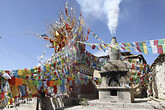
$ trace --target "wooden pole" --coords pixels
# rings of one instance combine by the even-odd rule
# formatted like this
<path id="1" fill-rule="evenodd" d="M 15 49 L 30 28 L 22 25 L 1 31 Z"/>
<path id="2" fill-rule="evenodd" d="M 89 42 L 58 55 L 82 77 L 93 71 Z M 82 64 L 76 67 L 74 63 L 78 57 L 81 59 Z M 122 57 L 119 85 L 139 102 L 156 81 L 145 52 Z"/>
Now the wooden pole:
<path id="1" fill-rule="evenodd" d="M 36 110 L 39 110 L 39 99 L 37 94 L 37 99 Z"/>

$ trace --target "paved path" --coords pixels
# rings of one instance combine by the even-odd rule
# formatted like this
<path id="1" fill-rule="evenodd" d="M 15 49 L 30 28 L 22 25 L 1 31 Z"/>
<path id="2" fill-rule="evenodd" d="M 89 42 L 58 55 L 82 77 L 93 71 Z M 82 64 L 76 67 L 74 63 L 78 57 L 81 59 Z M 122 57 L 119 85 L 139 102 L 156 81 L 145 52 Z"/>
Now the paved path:
<path id="1" fill-rule="evenodd" d="M 67 110 L 165 110 L 165 101 L 159 101 L 161 102 L 156 101 L 146 98 L 143 99 L 135 99 L 135 103 L 127 103 L 117 102 L 119 103 L 111 102 L 101 102 L 97 100 L 93 100 L 88 102 L 90 104 L 87 106 L 76 106 L 64 109 Z"/>
<path id="2" fill-rule="evenodd" d="M 66 108 L 58 109 L 56 110 L 64 110 L 62 109 L 67 110 L 165 110 L 165 101 L 155 100 L 153 100 L 146 98 L 142 99 L 135 99 L 135 103 L 127 103 L 117 102 L 119 103 L 111 102 L 101 102 L 97 100 L 88 101 L 89 106 L 80 106 L 82 105 L 70 107 Z M 22 104 L 18 107 L 11 108 L 7 108 L 7 107 L 2 110 L 35 110 L 36 106 L 36 99 L 31 100 L 33 101 L 28 101 L 28 103 L 24 104 Z"/>
<path id="3" fill-rule="evenodd" d="M 12 106 L 7 106 L 3 109 L 0 109 L 1 110 L 36 110 L 36 102 L 37 102 L 35 98 L 33 98 L 32 101 L 29 101 L 23 104 L 19 104 L 21 105 L 15 107 L 15 106 L 11 108 L 10 107 Z M 9 107 L 9 108 L 8 109 L 8 107 Z"/>

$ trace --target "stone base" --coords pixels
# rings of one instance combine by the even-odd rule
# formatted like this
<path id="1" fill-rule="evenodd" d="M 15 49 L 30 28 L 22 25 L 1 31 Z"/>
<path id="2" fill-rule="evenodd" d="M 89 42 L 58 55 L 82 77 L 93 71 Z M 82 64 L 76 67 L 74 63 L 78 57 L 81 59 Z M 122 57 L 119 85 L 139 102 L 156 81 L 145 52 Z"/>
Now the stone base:
<path id="1" fill-rule="evenodd" d="M 130 103 L 134 102 L 134 90 L 133 88 L 123 87 L 98 87 L 99 95 L 99 100 L 106 101 L 112 101 L 121 102 L 119 101 L 124 102 Z"/>

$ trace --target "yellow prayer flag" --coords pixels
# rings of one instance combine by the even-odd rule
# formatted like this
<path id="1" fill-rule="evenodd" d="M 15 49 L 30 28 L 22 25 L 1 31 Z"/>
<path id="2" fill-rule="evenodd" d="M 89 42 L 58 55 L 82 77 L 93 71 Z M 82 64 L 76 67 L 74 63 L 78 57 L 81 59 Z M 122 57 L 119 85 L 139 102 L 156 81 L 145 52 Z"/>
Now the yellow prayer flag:
<path id="1" fill-rule="evenodd" d="M 109 45 L 108 43 L 107 45 L 111 47 L 110 43 Z"/>
<path id="2" fill-rule="evenodd" d="M 83 18 L 82 20 L 81 18 L 80 24 L 83 24 L 84 22 Z"/>
<path id="3" fill-rule="evenodd" d="M 33 80 L 28 80 L 29 84 L 30 85 L 34 85 L 33 82 Z"/>
<path id="4" fill-rule="evenodd" d="M 143 46 L 144 52 L 146 55 L 147 53 L 148 55 L 147 46 Z"/>
<path id="5" fill-rule="evenodd" d="M 24 74 L 27 76 L 31 76 L 32 74 L 30 69 L 26 69 L 28 70 L 24 70 Z"/>
<path id="6" fill-rule="evenodd" d="M 28 85 L 29 89 L 30 89 L 31 93 L 33 96 L 37 94 L 38 92 L 35 86 L 33 85 Z"/>
<path id="7" fill-rule="evenodd" d="M 115 45 L 118 45 L 116 46 L 120 47 L 118 43 L 115 43 Z"/>
<path id="8" fill-rule="evenodd" d="M 19 93 L 18 86 L 16 85 L 10 85 L 11 92 L 13 97 L 19 97 Z"/>
<path id="9" fill-rule="evenodd" d="M 132 51 L 128 48 L 130 47 L 124 47 L 125 49 L 131 52 Z"/>
<path id="10" fill-rule="evenodd" d="M 104 45 L 103 47 L 106 49 L 108 48 Z"/>
<path id="11" fill-rule="evenodd" d="M 146 42 L 144 41 L 142 41 L 142 45 L 145 46 L 146 46 Z"/>
<path id="12" fill-rule="evenodd" d="M 54 80 L 53 85 L 57 85 L 57 81 L 55 81 Z"/>
<path id="13" fill-rule="evenodd" d="M 73 51 L 75 51 L 75 47 L 73 45 Z"/>
<path id="14" fill-rule="evenodd" d="M 125 43 L 130 47 L 132 47 L 130 43 Z"/>
<path id="15" fill-rule="evenodd" d="M 18 70 L 18 75 L 22 77 L 25 76 L 25 71 L 23 70 Z"/>
<path id="16" fill-rule="evenodd" d="M 82 29 L 80 25 L 79 29 L 79 33 L 80 33 Z"/>
<path id="17" fill-rule="evenodd" d="M 117 46 L 113 45 L 114 46 L 110 46 L 113 48 L 117 50 L 118 50 Z"/>
<path id="18" fill-rule="evenodd" d="M 100 47 L 97 49 L 102 50 L 104 50 Z"/>
<path id="19" fill-rule="evenodd" d="M 57 85 L 60 85 L 60 80 L 58 79 L 57 81 Z"/>
<path id="20" fill-rule="evenodd" d="M 22 84 L 28 85 L 27 79 L 22 79 Z"/>
<path id="21" fill-rule="evenodd" d="M 83 34 L 82 32 L 81 39 L 83 39 Z"/>
<path id="22" fill-rule="evenodd" d="M 46 77 L 48 76 L 44 76 L 44 79 L 48 78 Z"/>
<path id="23" fill-rule="evenodd" d="M 143 68 L 143 65 L 141 63 L 140 65 L 140 70 L 144 69 Z"/>
<path id="24" fill-rule="evenodd" d="M 74 60 L 75 64 L 77 62 L 75 58 Z"/>
<path id="25" fill-rule="evenodd" d="M 46 72 L 49 72 L 50 70 L 50 66 L 48 65 L 46 65 Z"/>

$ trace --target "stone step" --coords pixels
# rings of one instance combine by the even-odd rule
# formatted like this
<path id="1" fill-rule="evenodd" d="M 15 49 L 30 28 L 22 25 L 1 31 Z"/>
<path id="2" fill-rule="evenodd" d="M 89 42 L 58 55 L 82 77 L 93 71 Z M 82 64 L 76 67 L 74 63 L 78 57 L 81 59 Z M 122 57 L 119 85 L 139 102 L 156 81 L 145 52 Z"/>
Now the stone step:
<path id="1" fill-rule="evenodd" d="M 67 110 L 161 110 L 161 109 L 147 108 L 123 108 L 116 106 L 112 106 L 98 105 L 97 106 L 93 105 L 92 106 L 90 105 L 88 106 L 77 106 L 66 108 L 64 109 Z"/>
<path id="2" fill-rule="evenodd" d="M 144 109 L 142 108 L 147 109 L 159 109 L 159 104 L 152 101 L 142 102 L 129 103 L 115 102 L 107 102 L 109 101 L 105 102 L 97 100 L 91 100 L 93 101 L 88 101 L 88 103 L 89 105 L 98 106 L 102 105 L 103 106 L 114 108 L 116 107 L 120 108 L 124 108 L 135 109 L 133 108 L 140 109 Z"/>

